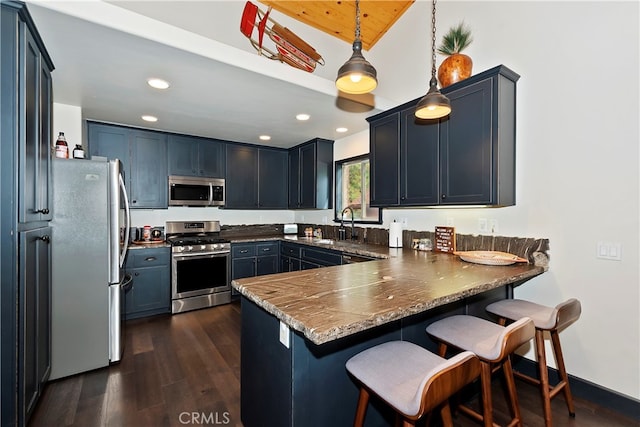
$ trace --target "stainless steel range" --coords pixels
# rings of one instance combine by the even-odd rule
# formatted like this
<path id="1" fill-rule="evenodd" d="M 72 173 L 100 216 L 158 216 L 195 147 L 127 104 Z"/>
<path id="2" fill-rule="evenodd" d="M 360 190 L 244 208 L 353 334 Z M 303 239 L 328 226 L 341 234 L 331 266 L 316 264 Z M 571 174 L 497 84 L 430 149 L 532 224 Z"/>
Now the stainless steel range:
<path id="1" fill-rule="evenodd" d="M 220 221 L 168 221 L 165 227 L 166 240 L 171 244 L 172 250 L 171 270 L 172 280 L 172 314 L 228 303 L 231 301 L 230 272 L 230 242 L 220 237 Z"/>

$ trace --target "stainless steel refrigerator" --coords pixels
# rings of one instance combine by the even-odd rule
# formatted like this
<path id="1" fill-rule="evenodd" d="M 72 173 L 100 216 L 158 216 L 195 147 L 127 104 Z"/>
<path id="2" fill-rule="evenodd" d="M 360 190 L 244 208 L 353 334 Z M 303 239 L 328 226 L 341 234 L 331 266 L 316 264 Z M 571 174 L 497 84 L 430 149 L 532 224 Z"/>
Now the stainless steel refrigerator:
<path id="1" fill-rule="evenodd" d="M 121 359 L 124 341 L 124 293 L 131 284 L 131 278 L 125 275 L 123 267 L 127 249 L 130 220 L 127 195 L 119 160 L 54 159 L 52 168 L 53 176 L 52 264 L 52 367 L 50 379 L 55 379 L 106 366 Z"/>

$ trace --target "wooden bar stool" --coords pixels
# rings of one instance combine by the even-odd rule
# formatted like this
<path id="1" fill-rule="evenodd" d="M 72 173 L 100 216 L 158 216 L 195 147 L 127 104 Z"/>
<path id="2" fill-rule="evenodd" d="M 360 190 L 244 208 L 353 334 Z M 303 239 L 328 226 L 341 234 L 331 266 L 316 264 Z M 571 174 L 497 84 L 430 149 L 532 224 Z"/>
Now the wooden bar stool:
<path id="1" fill-rule="evenodd" d="M 464 352 L 448 360 L 440 357 L 417 345 L 404 341 L 391 341 L 376 346 L 356 354 L 346 362 L 346 369 L 360 383 L 360 391 L 354 426 L 362 426 L 371 393 L 375 394 L 396 411 L 396 425 L 414 426 L 416 421 L 427 413 L 439 407 L 445 427 L 452 427 L 452 421 L 448 401 L 450 396 L 478 377 L 480 370 L 478 358 L 472 352 Z"/>
<path id="2" fill-rule="evenodd" d="M 534 337 L 535 328 L 532 319 L 524 318 L 506 327 L 502 326 L 480 318 L 466 315 L 454 315 L 433 323 L 426 328 L 426 332 L 433 338 L 439 341 L 439 355 L 444 357 L 448 346 L 475 353 L 480 360 L 481 372 L 481 394 L 483 411 L 482 415 L 470 408 L 460 405 L 460 410 L 478 421 L 482 421 L 485 427 L 491 427 L 495 425 L 493 421 L 493 409 L 491 391 L 491 376 L 494 370 L 492 366 L 503 367 L 510 403 L 510 408 L 512 419 L 508 426 L 522 425 L 521 415 L 516 393 L 510 354 L 517 348 Z"/>
<path id="3" fill-rule="evenodd" d="M 545 425 L 548 427 L 552 425 L 551 401 L 559 392 L 563 391 L 570 416 L 575 418 L 575 411 L 559 338 L 559 331 L 577 320 L 581 313 L 581 305 L 578 299 L 570 299 L 554 307 L 549 307 L 524 300 L 513 299 L 499 301 L 486 306 L 487 311 L 498 316 L 500 325 L 506 325 L 506 319 L 516 320 L 526 316 L 532 319 L 535 325 L 535 346 L 539 375 L 539 380 L 518 372 L 514 374 L 530 383 L 539 385 L 542 394 Z M 549 382 L 544 341 L 544 334 L 545 330 L 550 333 L 560 380 L 555 386 L 551 386 Z"/>

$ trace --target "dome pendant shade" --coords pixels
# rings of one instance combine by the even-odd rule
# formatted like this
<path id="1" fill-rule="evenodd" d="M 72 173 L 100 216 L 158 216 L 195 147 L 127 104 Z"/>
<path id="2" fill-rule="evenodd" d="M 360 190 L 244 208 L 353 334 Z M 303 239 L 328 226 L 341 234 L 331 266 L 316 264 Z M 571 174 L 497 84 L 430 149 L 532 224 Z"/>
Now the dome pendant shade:
<path id="1" fill-rule="evenodd" d="M 430 87 L 427 93 L 418 103 L 416 107 L 415 116 L 420 119 L 437 119 L 448 115 L 451 111 L 451 107 L 449 99 L 445 96 L 441 94 L 437 87 L 437 82 L 435 78 L 431 78 Z"/>
<path id="2" fill-rule="evenodd" d="M 373 91 L 377 86 L 377 73 L 375 69 L 364 57 L 361 52 L 362 46 L 362 42 L 358 39 L 353 42 L 353 53 L 351 57 L 338 71 L 338 75 L 336 81 L 336 85 L 337 89 L 343 92 L 351 94 L 363 94 Z"/>

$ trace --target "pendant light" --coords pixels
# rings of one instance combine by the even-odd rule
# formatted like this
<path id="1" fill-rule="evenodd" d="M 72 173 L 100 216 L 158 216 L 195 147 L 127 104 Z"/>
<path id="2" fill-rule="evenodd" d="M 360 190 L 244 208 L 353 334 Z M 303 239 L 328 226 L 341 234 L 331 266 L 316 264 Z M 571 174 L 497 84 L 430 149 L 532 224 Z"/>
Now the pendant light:
<path id="1" fill-rule="evenodd" d="M 438 90 L 436 75 L 436 50 L 435 46 L 436 42 L 436 0 L 433 0 L 432 5 L 432 65 L 430 85 L 428 92 L 418 103 L 416 107 L 415 116 L 420 119 L 435 119 L 447 116 L 451 111 L 450 100 Z"/>
<path id="2" fill-rule="evenodd" d="M 362 44 L 360 38 L 360 19 L 359 0 L 356 0 L 356 22 L 355 39 L 353 43 L 353 53 L 351 57 L 338 71 L 336 82 L 337 89 L 343 92 L 351 94 L 363 94 L 373 91 L 377 86 L 377 73 L 374 67 L 366 60 L 362 54 Z"/>

